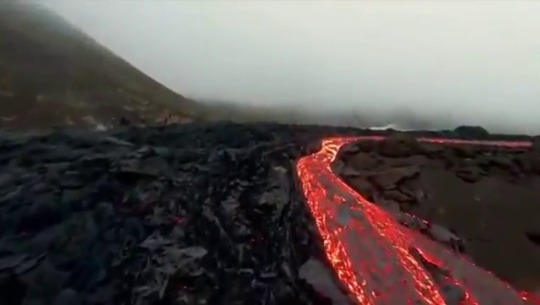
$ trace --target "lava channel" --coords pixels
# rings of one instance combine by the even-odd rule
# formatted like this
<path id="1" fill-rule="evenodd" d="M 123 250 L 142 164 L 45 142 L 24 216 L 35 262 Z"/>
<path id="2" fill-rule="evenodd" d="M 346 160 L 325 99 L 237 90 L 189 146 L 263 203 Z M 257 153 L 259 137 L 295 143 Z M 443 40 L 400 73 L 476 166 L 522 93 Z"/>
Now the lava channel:
<path id="1" fill-rule="evenodd" d="M 351 297 L 351 304 L 364 305 L 401 305 L 405 304 L 432 305 L 509 305 L 540 304 L 539 300 L 531 294 L 514 290 L 511 286 L 487 271 L 477 266 L 467 258 L 452 251 L 447 247 L 434 241 L 420 233 L 400 224 L 393 215 L 374 204 L 348 186 L 333 173 L 330 166 L 342 146 L 354 141 L 378 141 L 385 138 L 380 136 L 369 136 L 350 138 L 330 138 L 322 141 L 321 151 L 300 159 L 297 164 L 297 171 L 309 209 L 316 223 L 328 260 L 339 280 Z M 531 142 L 483 141 L 474 141 L 443 139 L 419 138 L 418 141 L 455 145 L 464 144 L 512 147 L 529 147 Z"/>

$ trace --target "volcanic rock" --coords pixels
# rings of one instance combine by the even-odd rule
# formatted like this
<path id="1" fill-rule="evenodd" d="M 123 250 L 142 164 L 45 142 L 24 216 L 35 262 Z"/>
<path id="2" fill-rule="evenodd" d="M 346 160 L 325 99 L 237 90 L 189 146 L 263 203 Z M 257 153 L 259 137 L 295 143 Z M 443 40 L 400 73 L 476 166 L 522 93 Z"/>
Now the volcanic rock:
<path id="1" fill-rule="evenodd" d="M 350 157 L 346 159 L 343 169 L 343 171 L 349 171 L 347 172 L 353 173 L 358 171 L 359 172 L 371 171 L 379 166 L 379 162 L 373 155 L 365 153 L 356 153 L 355 155 Z M 343 172 L 344 176 L 347 173 Z"/>
<path id="2" fill-rule="evenodd" d="M 532 144 L 533 142 L 532 149 L 535 153 L 540 153 L 540 136 L 536 136 L 532 138 Z"/>
<path id="3" fill-rule="evenodd" d="M 315 143 L 323 137 L 361 135 L 370 131 L 319 126 L 292 126 L 272 124 L 243 125 L 228 123 L 194 123 L 182 126 L 143 128 L 130 126 L 110 132 L 76 132 L 61 130 L 46 136 L 0 134 L 0 304 L 196 304 L 347 304 L 348 297 L 328 267 L 318 232 L 301 192 L 294 161 L 309 151 L 316 149 Z M 439 183 L 430 171 L 445 169 L 440 164 L 425 162 L 428 166 L 406 163 L 418 157 L 390 158 L 378 155 L 374 148 L 371 153 L 358 156 L 360 169 L 342 160 L 352 171 L 347 182 L 378 202 L 386 202 L 386 208 L 397 214 L 406 207 L 421 214 L 426 205 L 438 209 L 437 203 L 446 204 L 448 213 L 452 213 L 452 206 L 440 198 L 429 198 L 416 205 L 405 205 L 396 200 L 414 202 L 427 187 L 417 179 L 437 182 L 435 186 L 452 187 L 455 183 Z M 450 243 L 454 239 L 453 230 L 433 230 L 427 225 L 422 230 L 434 240 Z M 531 209 L 520 219 L 521 226 L 527 226 L 527 232 L 535 232 Z M 475 236 L 458 226 L 455 235 L 470 244 Z M 497 212 L 518 220 L 513 208 L 527 200 L 520 198 L 512 203 L 512 209 Z M 466 213 L 456 222 L 433 222 L 443 229 L 467 221 Z M 535 261 L 526 258 L 531 274 L 535 269 Z M 448 195 L 454 206 L 462 203 Z M 347 224 L 346 212 L 339 220 Z M 524 242 L 538 248 L 522 235 Z M 480 217 L 468 211 L 477 222 Z M 355 154 L 349 154 L 350 161 L 354 160 Z M 479 184 L 491 181 L 483 178 Z"/>
<path id="4" fill-rule="evenodd" d="M 394 168 L 390 169 L 380 172 L 369 175 L 367 179 L 373 183 L 377 187 L 383 190 L 391 190 L 397 188 L 397 184 L 406 179 L 413 178 L 419 174 L 419 168 L 416 166 L 406 166 L 408 167 Z"/>
<path id="5" fill-rule="evenodd" d="M 309 128 L 274 125 L 243 125 L 227 123 L 146 128 L 128 127 L 110 132 L 86 132 L 60 129 L 50 135 L 30 136 L 0 133 L 0 304 L 188 304 L 201 303 L 240 304 L 331 304 L 338 294 L 327 295 L 326 290 L 313 286 L 316 280 L 299 271 L 311 259 L 327 264 L 315 226 L 299 189 L 293 160 L 318 147 L 313 145 L 324 133 L 351 132 L 318 127 Z"/>
<path id="6" fill-rule="evenodd" d="M 442 146 L 436 143 L 421 143 L 421 153 L 426 156 L 433 159 L 440 157 L 441 155 L 445 150 Z"/>
<path id="7" fill-rule="evenodd" d="M 372 141 L 358 141 L 349 144 L 342 148 L 344 156 L 345 155 L 350 154 L 354 154 L 354 152 L 363 152 L 368 153 L 376 149 L 376 143 Z"/>
<path id="8" fill-rule="evenodd" d="M 489 132 L 484 128 L 480 126 L 470 126 L 464 125 L 462 126 L 458 126 L 457 128 L 453 129 L 457 136 L 464 138 L 483 139 L 487 138 L 489 136 Z"/>
<path id="9" fill-rule="evenodd" d="M 400 203 L 409 203 L 414 202 L 414 198 L 408 195 L 400 190 L 396 189 L 392 189 L 384 192 L 383 196 L 387 199 L 393 200 Z"/>
<path id="10" fill-rule="evenodd" d="M 422 148 L 414 136 L 410 134 L 402 132 L 397 132 L 389 136 L 385 140 L 381 141 L 377 147 L 377 150 L 380 155 L 387 157 L 397 158 L 398 157 L 406 157 L 412 155 L 416 153 Z"/>
<path id="11" fill-rule="evenodd" d="M 471 145 L 464 145 L 460 146 L 455 146 L 451 148 L 453 155 L 459 159 L 467 158 L 471 158 L 475 157 L 478 153 L 478 148 L 476 148 Z"/>
<path id="12" fill-rule="evenodd" d="M 346 180 L 353 188 L 359 192 L 365 197 L 370 200 L 373 199 L 373 195 L 376 193 L 374 188 L 372 184 L 363 177 L 354 178 L 348 177 L 347 176 Z"/>
<path id="13" fill-rule="evenodd" d="M 483 174 L 481 169 L 477 167 L 466 167 L 468 168 L 463 168 L 456 171 L 456 176 L 467 182 L 472 183 L 479 181 L 482 178 Z"/>
<path id="14" fill-rule="evenodd" d="M 395 215 L 405 225 L 418 231 L 436 241 L 445 244 L 452 250 L 466 253 L 479 265 L 494 272 L 499 276 L 524 289 L 536 289 L 540 284 L 540 262 L 535 232 L 540 232 L 540 227 L 534 215 L 540 214 L 540 206 L 536 203 L 540 198 L 539 158 L 534 149 L 512 148 L 500 148 L 466 145 L 444 145 L 433 143 L 420 143 L 420 149 L 416 149 L 417 143 L 410 137 L 406 140 L 381 141 L 378 146 L 378 156 L 372 151 L 369 155 L 363 152 L 349 153 L 339 157 L 336 162 L 342 162 L 341 178 L 350 186 L 364 195 L 374 203 Z M 478 130 L 461 128 L 458 133 L 486 138 L 492 137 Z M 418 221 L 416 217 L 427 220 L 427 222 Z M 362 175 L 350 175 L 357 172 Z"/>

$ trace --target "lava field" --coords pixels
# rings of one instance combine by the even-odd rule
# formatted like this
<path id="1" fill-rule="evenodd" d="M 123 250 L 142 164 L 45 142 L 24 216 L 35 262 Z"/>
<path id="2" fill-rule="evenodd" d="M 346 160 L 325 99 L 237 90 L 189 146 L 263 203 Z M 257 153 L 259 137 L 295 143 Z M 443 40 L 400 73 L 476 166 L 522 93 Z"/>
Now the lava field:
<path id="1" fill-rule="evenodd" d="M 421 205 L 394 200 L 398 207 L 389 208 L 380 204 L 389 194 L 378 189 L 365 198 L 349 180 L 359 170 L 344 160 L 349 157 L 392 140 L 358 141 L 357 137 L 376 136 L 388 133 L 348 128 L 267 124 L 195 123 L 162 127 L 126 128 L 101 133 L 72 130 L 59 130 L 49 135 L 0 134 L 0 305 L 149 304 L 263 304 L 267 305 L 440 304 L 454 305 L 481 304 L 533 304 L 510 286 L 466 259 L 468 245 L 460 239 L 461 228 L 433 230 L 435 226 L 416 217 L 433 218 L 445 226 L 456 224 L 423 212 Z M 445 138 L 476 138 L 524 143 L 518 149 L 523 156 L 514 169 L 517 178 L 528 170 L 532 175 L 539 170 L 533 138 L 477 134 L 475 129 L 459 129 L 454 131 L 409 133 L 416 137 Z M 462 274 L 456 276 L 454 267 L 444 264 L 459 261 Z M 430 149 L 430 154 L 445 156 L 445 149 Z M 410 152 L 415 143 L 410 142 L 400 148 Z M 488 162 L 480 176 L 497 164 Z M 470 255 L 478 266 L 490 265 L 475 261 L 475 254 Z M 395 154 L 399 147 L 385 150 Z M 344 152 L 336 155 L 343 144 Z"/>

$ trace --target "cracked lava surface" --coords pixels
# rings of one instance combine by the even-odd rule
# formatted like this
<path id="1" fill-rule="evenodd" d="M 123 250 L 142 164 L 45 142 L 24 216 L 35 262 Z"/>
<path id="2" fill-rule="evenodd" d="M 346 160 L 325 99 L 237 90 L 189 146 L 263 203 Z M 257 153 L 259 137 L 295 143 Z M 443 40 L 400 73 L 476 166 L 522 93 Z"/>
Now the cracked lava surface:
<path id="1" fill-rule="evenodd" d="M 540 300 L 528 293 L 516 291 L 509 285 L 487 271 L 477 266 L 467 258 L 415 231 L 400 224 L 393 215 L 372 203 L 347 185 L 332 172 L 331 165 L 343 145 L 356 141 L 377 141 L 385 139 L 380 136 L 347 138 L 331 138 L 323 140 L 321 151 L 300 159 L 297 164 L 297 171 L 308 206 L 322 239 L 327 258 L 339 280 L 350 296 L 351 304 L 366 305 L 416 304 L 421 305 L 509 305 L 540 304 Z M 463 144 L 514 147 L 529 147 L 531 142 L 487 141 L 472 141 L 448 139 L 420 138 L 419 141 L 452 145 Z"/>

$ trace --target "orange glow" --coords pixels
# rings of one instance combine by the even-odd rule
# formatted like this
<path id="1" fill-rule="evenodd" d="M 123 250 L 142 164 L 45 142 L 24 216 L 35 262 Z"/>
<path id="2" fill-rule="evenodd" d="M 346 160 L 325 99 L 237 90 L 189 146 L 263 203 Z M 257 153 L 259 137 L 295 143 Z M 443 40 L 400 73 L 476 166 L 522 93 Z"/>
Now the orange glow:
<path id="1" fill-rule="evenodd" d="M 476 266 L 468 259 L 449 250 L 446 246 L 436 243 L 427 237 L 400 224 L 392 214 L 377 206 L 349 187 L 333 173 L 330 166 L 342 146 L 355 141 L 378 141 L 385 138 L 378 136 L 352 138 L 331 138 L 323 140 L 321 151 L 302 158 L 297 162 L 297 171 L 309 209 L 316 223 L 328 259 L 340 281 L 350 293 L 353 303 L 360 305 L 422 304 L 429 305 L 507 305 L 540 304 L 539 299 L 533 300 L 530 294 L 520 293 L 490 273 Z M 529 147 L 531 142 L 485 141 L 474 141 L 420 138 L 419 141 L 455 145 L 464 144 L 515 147 Z M 453 295 L 444 292 L 446 287 L 452 287 Z"/>

